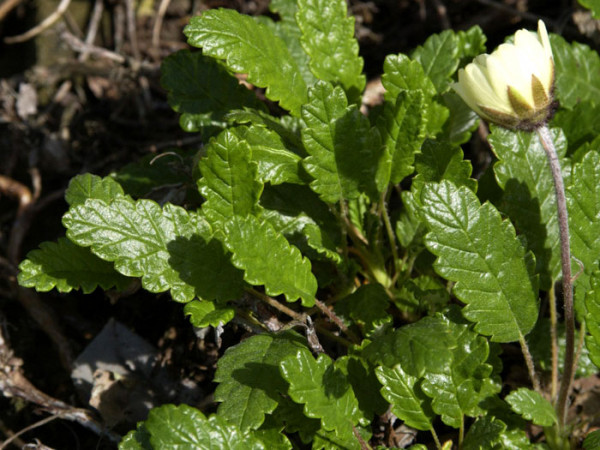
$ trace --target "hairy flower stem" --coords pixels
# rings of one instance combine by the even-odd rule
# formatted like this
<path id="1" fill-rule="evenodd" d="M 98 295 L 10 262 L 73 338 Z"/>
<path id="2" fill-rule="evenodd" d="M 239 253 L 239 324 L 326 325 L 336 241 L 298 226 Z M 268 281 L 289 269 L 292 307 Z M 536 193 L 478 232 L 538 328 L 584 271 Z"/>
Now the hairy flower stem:
<path id="1" fill-rule="evenodd" d="M 564 185 L 557 153 L 551 136 L 548 127 L 545 125 L 538 128 L 537 132 L 548 159 L 551 168 L 555 189 L 558 217 L 561 253 L 562 283 L 563 287 L 564 309 L 566 340 L 563 374 L 561 381 L 556 408 L 560 429 L 564 429 L 566 419 L 567 403 L 571 387 L 574 371 L 574 326 L 573 293 L 571 269 L 568 218 Z"/>

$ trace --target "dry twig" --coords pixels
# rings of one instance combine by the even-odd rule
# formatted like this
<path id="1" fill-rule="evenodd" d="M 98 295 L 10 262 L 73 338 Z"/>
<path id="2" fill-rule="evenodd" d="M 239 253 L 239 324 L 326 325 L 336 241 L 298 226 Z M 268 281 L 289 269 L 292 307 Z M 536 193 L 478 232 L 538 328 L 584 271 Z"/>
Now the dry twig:
<path id="1" fill-rule="evenodd" d="M 9 44 L 20 43 L 33 38 L 50 27 L 60 19 L 66 11 L 70 4 L 71 0 L 61 0 L 61 1 L 56 10 L 39 24 L 33 28 L 22 34 L 5 38 L 4 41 Z"/>
<path id="2" fill-rule="evenodd" d="M 24 0 L 6 0 L 1 4 L 0 5 L 0 21 L 1 21 L 15 8 Z"/>
<path id="3" fill-rule="evenodd" d="M 152 36 L 152 47 L 157 49 L 160 44 L 160 35 L 162 27 L 163 21 L 165 15 L 171 0 L 161 0 L 153 27 Z"/>
<path id="4" fill-rule="evenodd" d="M 79 61 L 84 61 L 88 58 L 89 54 L 89 47 L 93 45 L 98 29 L 104 8 L 104 4 L 103 0 L 95 0 L 95 1 L 85 41 L 86 46 L 79 56 Z"/>
<path id="5" fill-rule="evenodd" d="M 23 374 L 21 369 L 22 361 L 15 357 L 4 335 L 4 331 L 0 326 L 0 391 L 6 397 L 17 397 L 39 406 L 52 415 L 76 422 L 99 435 L 105 437 L 114 443 L 120 442 L 120 436 L 106 429 L 94 418 L 88 410 L 74 407 L 60 400 L 54 398 L 37 389 Z"/>

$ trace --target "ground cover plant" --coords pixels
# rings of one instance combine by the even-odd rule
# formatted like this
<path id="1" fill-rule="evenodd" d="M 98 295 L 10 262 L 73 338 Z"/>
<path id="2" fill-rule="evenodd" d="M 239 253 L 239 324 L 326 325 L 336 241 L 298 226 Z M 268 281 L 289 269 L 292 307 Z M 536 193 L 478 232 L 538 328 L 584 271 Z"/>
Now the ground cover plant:
<path id="1" fill-rule="evenodd" d="M 175 52 L 162 63 L 162 83 L 185 131 L 201 134 L 207 143 L 197 152 L 172 152 L 104 177 L 88 173 L 73 178 L 64 194 L 69 207 L 62 220 L 66 236 L 30 252 L 19 267 L 18 284 L 41 291 L 125 290 L 137 282 L 149 293 L 169 293 L 196 329 L 241 326 L 249 335 L 220 356 L 215 377 L 217 410 L 211 414 L 186 404 L 158 406 L 121 440 L 120 448 L 416 448 L 599 448 L 600 435 L 567 411 L 573 396 L 571 378 L 592 375 L 600 366 L 600 153 L 597 114 L 600 103 L 600 56 L 587 46 L 550 34 L 554 75 L 546 87 L 545 115 L 522 128 L 527 101 L 510 101 L 519 123 L 507 123 L 484 111 L 485 118 L 513 129 L 491 124 L 487 138 L 494 160 L 477 179 L 461 148 L 487 127 L 453 89 L 461 70 L 477 56 L 491 50 L 480 27 L 434 34 L 409 54 L 391 54 L 384 60 L 381 103 L 371 108 L 361 102 L 366 84 L 353 21 L 343 0 L 271 0 L 269 16 L 250 17 L 229 9 L 214 9 L 192 18 L 184 30 L 189 44 L 202 50 Z M 570 233 L 570 255 L 574 270 L 565 283 L 555 183 L 542 140 L 533 130 L 552 115 L 545 137 L 553 142 L 562 172 Z M 158 202 L 139 195 L 136 182 L 153 183 L 185 176 L 189 179 L 183 202 Z M 506 349 L 519 347 L 529 378 L 527 386 L 508 386 L 504 366 Z M 399 423 L 411 437 L 404 443 L 390 439 Z M 573 281 L 574 318 L 567 301 Z"/>

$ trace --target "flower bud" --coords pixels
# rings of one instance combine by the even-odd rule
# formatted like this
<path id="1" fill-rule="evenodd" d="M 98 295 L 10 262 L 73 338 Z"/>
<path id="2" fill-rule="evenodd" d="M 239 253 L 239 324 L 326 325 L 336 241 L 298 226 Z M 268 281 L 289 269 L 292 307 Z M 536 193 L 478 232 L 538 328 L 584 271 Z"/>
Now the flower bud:
<path id="1" fill-rule="evenodd" d="M 474 61 L 458 72 L 458 82 L 453 84 L 453 88 L 462 98 L 479 116 L 488 121 L 510 129 L 532 130 L 547 123 L 553 113 L 554 62 L 547 32 L 543 21 L 538 21 L 538 34 L 523 29 L 516 32 L 513 43 L 503 43 L 491 54 L 484 54 L 477 56 Z"/>

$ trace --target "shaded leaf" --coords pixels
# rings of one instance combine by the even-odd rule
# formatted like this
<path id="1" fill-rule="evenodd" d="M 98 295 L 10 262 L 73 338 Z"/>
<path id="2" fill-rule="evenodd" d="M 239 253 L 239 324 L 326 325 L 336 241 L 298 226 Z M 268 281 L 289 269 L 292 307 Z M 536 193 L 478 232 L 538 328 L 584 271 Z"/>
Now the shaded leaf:
<path id="1" fill-rule="evenodd" d="M 473 132 L 477 127 L 479 122 L 477 114 L 454 92 L 451 91 L 444 94 L 442 97 L 443 102 L 450 112 L 448 120 L 445 122 L 443 130 L 444 136 L 451 144 L 458 145 L 468 142 Z"/>
<path id="2" fill-rule="evenodd" d="M 296 64 L 284 42 L 267 27 L 256 22 L 252 17 L 243 15 L 232 9 L 213 9 L 204 12 L 201 16 L 192 17 L 184 32 L 190 45 L 202 48 L 204 55 L 223 60 L 229 69 L 237 73 L 247 73 L 249 82 L 257 86 L 266 88 L 266 97 L 274 101 L 278 101 L 281 106 L 295 115 L 299 115 L 301 105 L 305 103 L 307 98 L 306 85 Z"/>
<path id="3" fill-rule="evenodd" d="M 538 282 L 533 270 L 535 262 L 531 254 L 527 254 L 511 223 L 503 220 L 497 210 L 489 202 L 481 205 L 473 192 L 464 187 L 459 188 L 447 181 L 438 184 L 430 183 L 425 185 L 421 197 L 423 219 L 427 222 L 430 232 L 426 237 L 426 243 L 429 250 L 438 257 L 434 265 L 435 270 L 446 279 L 456 282 L 452 292 L 467 305 L 463 309 L 463 314 L 467 319 L 476 323 L 477 332 L 491 336 L 491 340 L 497 342 L 509 342 L 519 340 L 531 330 L 537 321 L 538 309 Z"/>
<path id="4" fill-rule="evenodd" d="M 383 287 L 378 284 L 370 284 L 362 286 L 353 293 L 337 302 L 335 306 L 336 313 L 347 319 L 353 321 L 359 325 L 363 331 L 365 336 L 369 336 L 373 332 L 385 324 L 392 322 L 392 317 L 385 311 L 389 306 L 389 298 Z"/>
<path id="5" fill-rule="evenodd" d="M 569 153 L 572 153 L 587 142 L 591 142 L 598 137 L 599 133 L 597 125 L 597 119 L 600 114 L 600 104 L 597 105 L 589 101 L 584 101 L 578 103 L 572 110 L 564 109 L 559 110 L 555 115 L 552 121 L 552 125 L 562 129 L 567 139 L 569 149 Z"/>
<path id="6" fill-rule="evenodd" d="M 392 412 L 409 426 L 421 430 L 429 430 L 433 429 L 432 422 L 435 416 L 430 405 L 430 400 L 422 391 L 418 385 L 418 378 L 410 375 L 403 371 L 401 365 L 396 365 L 393 369 L 381 366 L 376 368 L 376 373 L 379 380 L 383 386 L 381 392 L 384 398 L 389 401 L 392 406 Z"/>
<path id="7" fill-rule="evenodd" d="M 241 294 L 242 282 L 241 273 L 231 265 L 229 258 L 218 241 L 211 239 L 211 232 L 204 219 L 177 206 L 167 204 L 162 208 L 151 200 L 139 200 L 135 202 L 125 197 L 118 197 L 108 205 L 101 200 L 89 199 L 82 205 L 71 207 L 62 220 L 67 230 L 67 237 L 78 245 L 91 248 L 92 252 L 104 260 L 113 262 L 116 270 L 126 276 L 142 277 L 142 287 L 155 293 L 170 290 L 174 300 L 187 302 L 196 296 L 208 300 L 218 299 L 224 301 L 236 298 Z"/>
<path id="8" fill-rule="evenodd" d="M 498 419 L 492 416 L 483 416 L 485 417 L 478 418 L 470 427 L 465 437 L 462 448 L 465 450 L 499 450 L 503 448 L 501 444 L 501 435 L 507 428 L 505 423 Z"/>
<path id="9" fill-rule="evenodd" d="M 212 138 L 207 146 L 206 155 L 198 164 L 203 177 L 198 182 L 199 188 L 206 201 L 201 207 L 213 225 L 221 224 L 234 215 L 245 216 L 256 211 L 258 202 L 263 186 L 258 180 L 257 169 L 257 164 L 251 161 L 252 157 L 251 150 L 247 142 L 238 137 L 234 131 L 225 130 L 216 138 Z"/>
<path id="10" fill-rule="evenodd" d="M 558 420 L 552 404 L 539 393 L 526 388 L 519 388 L 505 397 L 506 402 L 510 404 L 513 411 L 519 414 L 527 420 L 531 420 L 534 424 L 546 427 L 554 425 Z"/>
<path id="11" fill-rule="evenodd" d="M 29 252 L 25 260 L 20 263 L 19 267 L 18 282 L 23 287 L 35 288 L 38 292 L 47 292 L 55 288 L 62 293 L 67 293 L 74 289 L 81 289 L 84 294 L 92 293 L 98 286 L 106 290 L 114 287 L 118 290 L 124 290 L 132 280 L 117 272 L 111 263 L 104 261 L 90 252 L 89 248 L 80 247 L 65 238 L 61 238 L 56 242 L 44 242 L 40 244 L 40 248 Z"/>
<path id="12" fill-rule="evenodd" d="M 471 191 L 476 191 L 477 187 L 477 181 L 471 178 L 472 168 L 470 161 L 464 159 L 463 153 L 460 147 L 452 145 L 446 142 L 427 140 L 423 145 L 420 152 L 415 157 L 415 164 L 417 175 L 413 180 L 411 188 L 411 192 L 418 197 L 424 185 L 428 182 L 440 182 L 444 180 L 450 181 L 456 185 L 468 187 Z"/>
<path id="13" fill-rule="evenodd" d="M 284 294 L 287 301 L 292 302 L 301 297 L 303 306 L 313 306 L 317 287 L 317 282 L 311 271 L 311 265 L 309 260 L 301 255 L 300 251 L 295 247 L 290 245 L 283 235 L 279 233 L 267 222 L 261 222 L 253 216 L 245 217 L 235 216 L 225 224 L 225 245 L 233 253 L 232 260 L 234 265 L 244 271 L 246 281 L 253 285 L 264 285 L 266 293 L 272 296 Z"/>
<path id="14" fill-rule="evenodd" d="M 158 156 L 154 154 L 148 154 L 134 162 L 126 165 L 110 175 L 114 179 L 122 186 L 125 193 L 136 198 L 153 196 L 155 200 L 157 193 L 166 192 L 165 197 L 171 196 L 174 190 L 180 187 L 185 188 L 189 185 L 194 186 L 192 178 L 188 173 L 196 152 L 192 150 L 170 149 Z"/>
<path id="15" fill-rule="evenodd" d="M 190 132 L 199 131 L 202 123 L 209 121 L 215 124 L 224 124 L 224 116 L 232 109 L 240 109 L 246 106 L 258 108 L 263 107 L 256 97 L 254 93 L 245 87 L 221 65 L 212 58 L 205 56 L 200 52 L 193 53 L 188 50 L 181 50 L 165 58 L 161 66 L 161 86 L 168 91 L 167 100 L 172 109 L 181 114 L 180 124 L 184 130 Z"/>
<path id="16" fill-rule="evenodd" d="M 303 404 L 305 415 L 312 418 L 319 418 L 325 430 L 336 431 L 338 435 L 352 435 L 352 426 L 357 424 L 361 416 L 357 400 L 345 374 L 337 368 L 328 356 L 321 353 L 316 361 L 308 349 L 303 349 L 284 359 L 280 364 L 281 375 L 290 383 L 288 393 L 295 402 Z"/>
<path id="17" fill-rule="evenodd" d="M 275 335 L 262 334 L 253 336 L 228 349 L 219 360 L 215 380 L 220 383 L 215 392 L 215 400 L 221 402 L 218 409 L 218 414 L 242 430 L 257 429 L 263 422 L 266 414 L 272 413 L 278 405 L 279 394 L 287 392 L 287 384 L 279 372 L 279 364 L 287 355 L 295 355 L 299 349 L 305 348 L 305 339 L 294 332 L 287 332 Z"/>
<path id="18" fill-rule="evenodd" d="M 347 6 L 345 0 L 298 0 L 298 11 L 296 15 L 296 21 L 302 32 L 301 41 L 303 47 L 310 58 L 309 67 L 318 79 L 341 85 L 351 99 L 358 99 L 366 84 L 366 78 L 362 73 L 363 59 L 358 56 L 359 50 L 358 42 L 354 37 L 354 17 L 347 17 Z"/>

